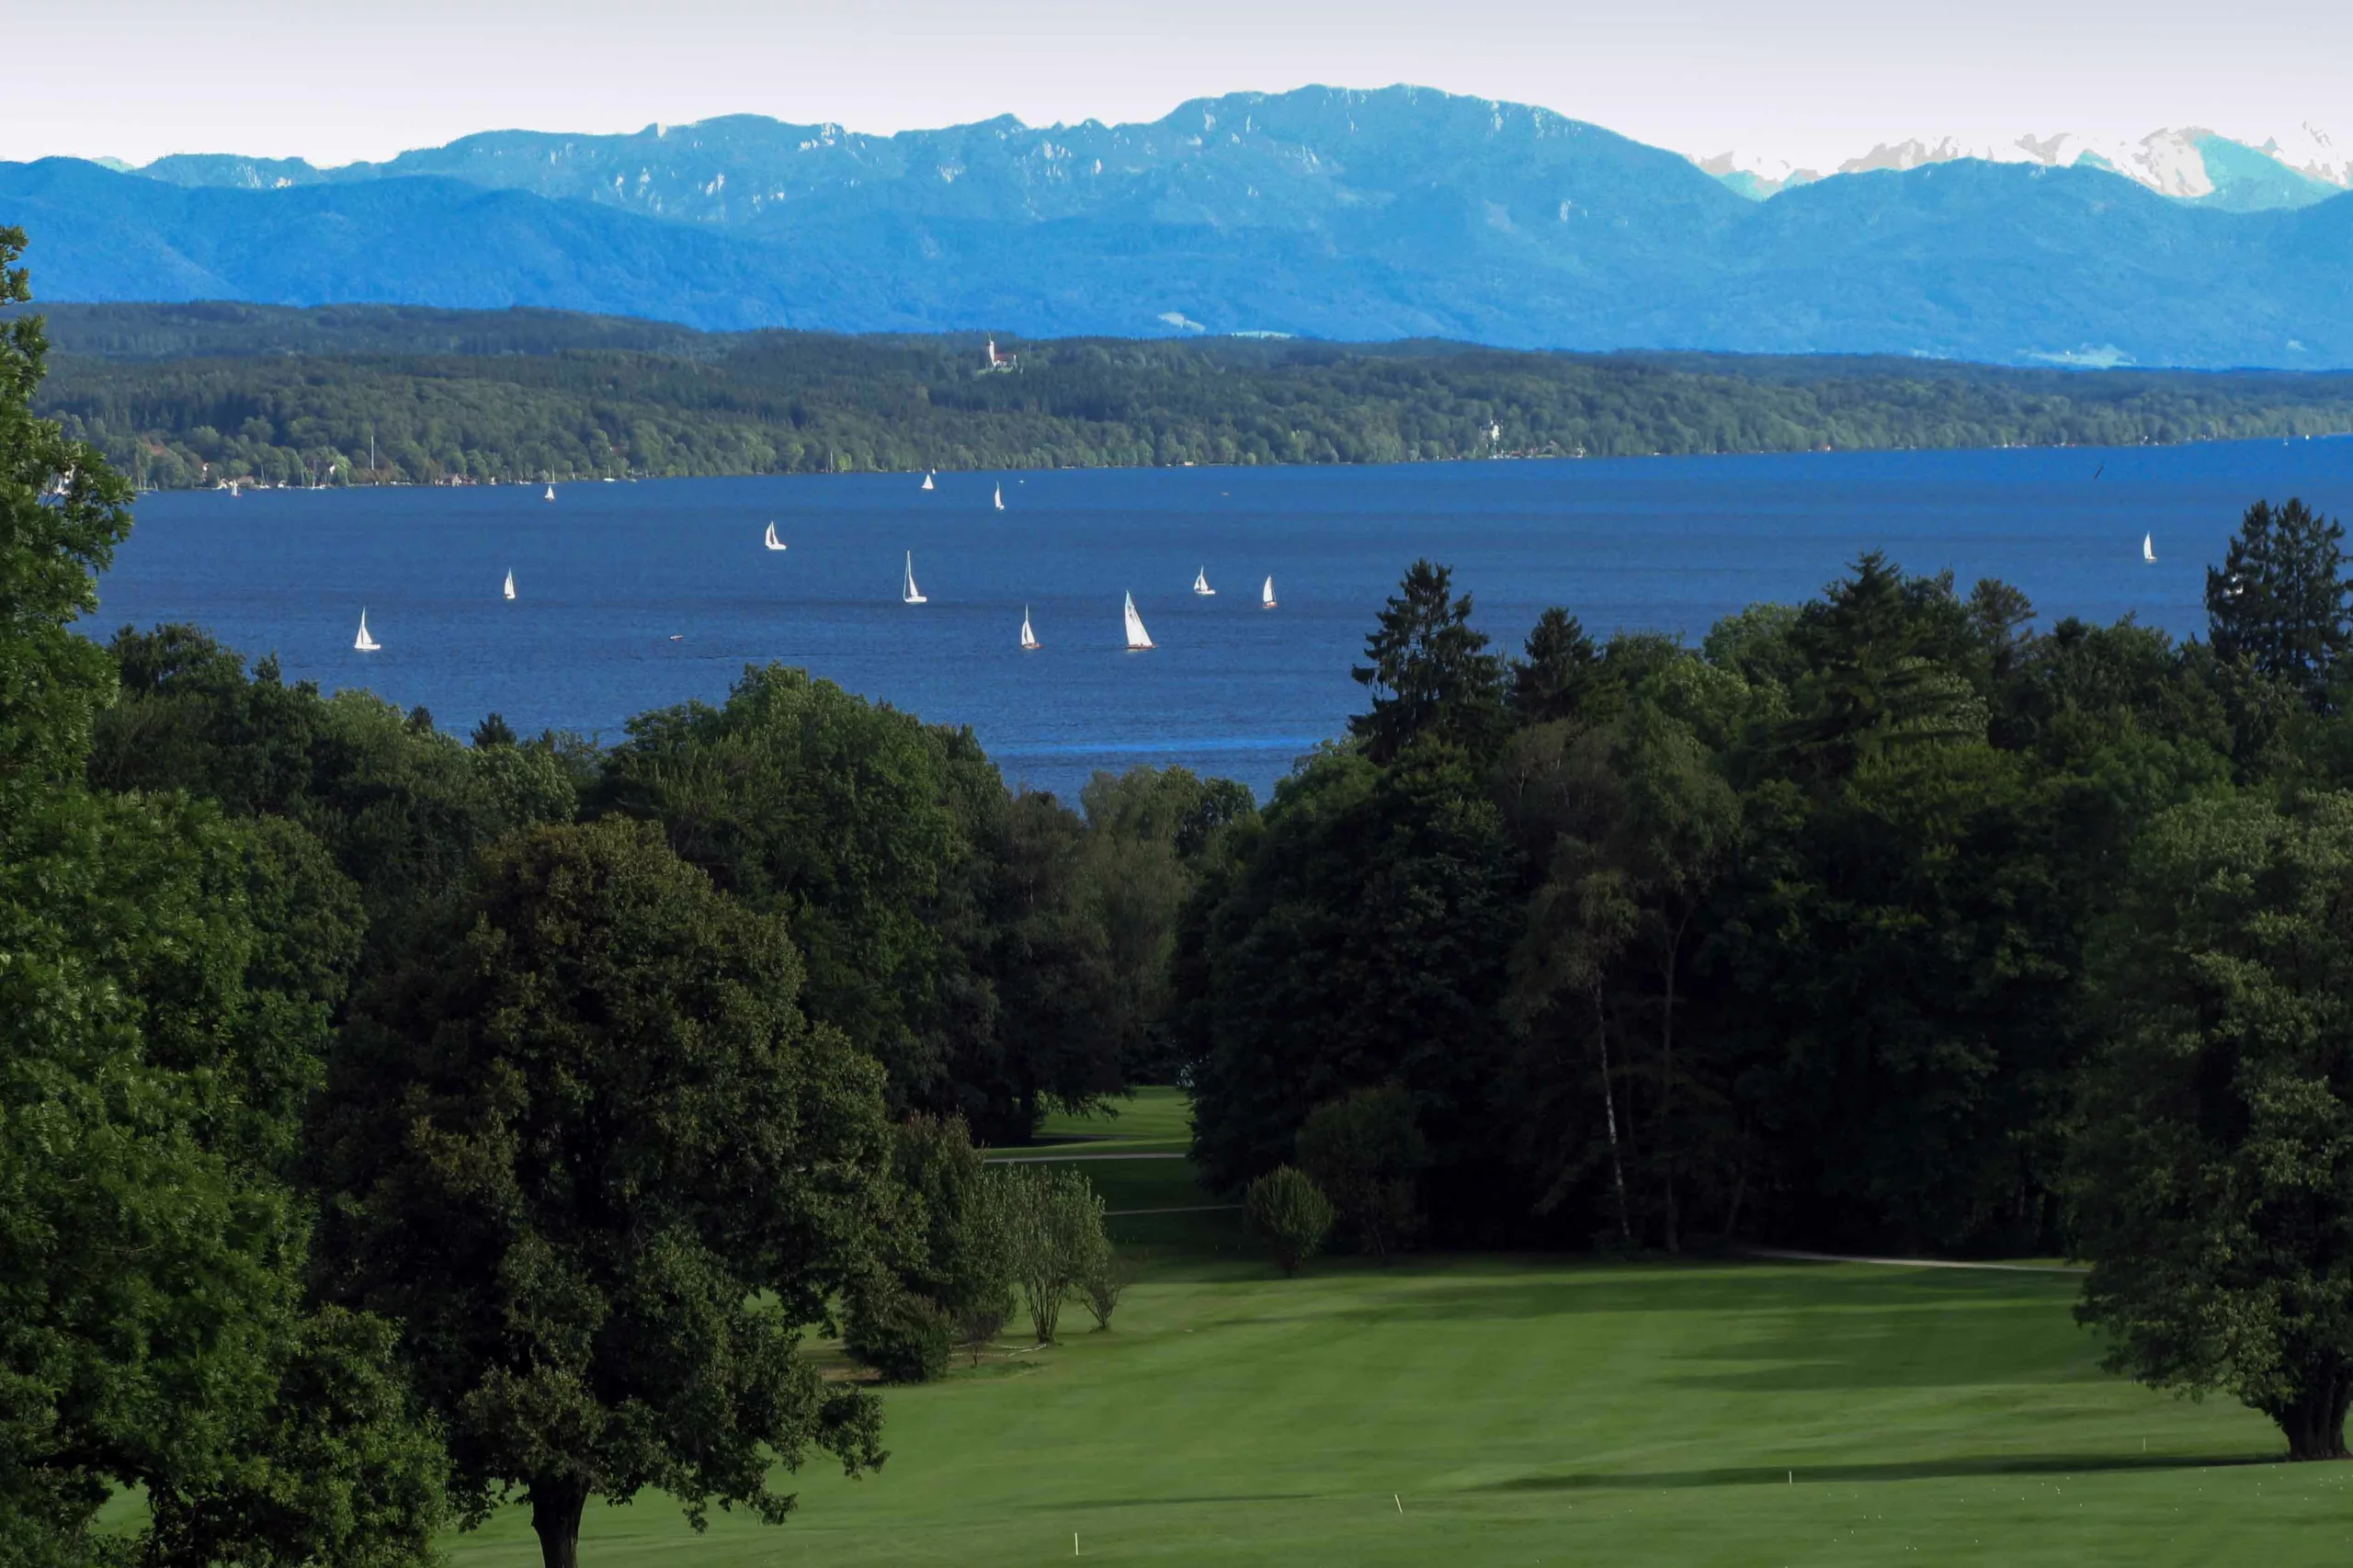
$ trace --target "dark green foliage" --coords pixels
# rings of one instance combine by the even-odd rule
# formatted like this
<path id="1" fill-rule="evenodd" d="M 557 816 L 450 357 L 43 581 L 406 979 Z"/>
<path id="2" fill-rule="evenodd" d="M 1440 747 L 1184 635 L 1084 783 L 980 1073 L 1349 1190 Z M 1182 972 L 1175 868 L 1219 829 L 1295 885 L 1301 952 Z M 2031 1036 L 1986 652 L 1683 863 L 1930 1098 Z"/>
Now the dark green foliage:
<path id="1" fill-rule="evenodd" d="M 1515 959 L 1510 1009 L 1540 1040 L 1585 1038 L 1599 1077 L 1570 1072 L 1574 1084 L 1601 1086 L 1615 1219 L 1621 1237 L 1631 1238 L 1636 1212 L 1669 1252 L 1679 1250 L 1685 1194 L 1698 1148 L 1722 1145 L 1726 1072 L 1690 1034 L 1688 991 L 1709 903 L 1743 845 L 1743 805 L 1694 730 L 1643 694 L 1611 726 L 1569 741 L 1556 760 L 1531 773 L 1519 802 L 1523 829 L 1551 842 L 1551 864 L 1530 903 L 1529 925 Z M 1557 1147 L 1536 1157 L 1552 1194 L 1589 1158 Z M 1542 1092 L 1560 1092 L 1552 1072 L 1532 1073 Z M 1539 749 L 1562 738 L 1540 731 L 1529 741 Z M 1620 1137 L 1620 1106 L 1627 1126 L 1641 1128 L 1640 1140 Z"/>
<path id="2" fill-rule="evenodd" d="M 2099 1003 L 2114 1022 L 2090 1069 L 2080 1129 L 2070 1157 L 2072 1210 L 2081 1253 L 2095 1264 L 2079 1312 L 2111 1335 L 2110 1366 L 2160 1388 L 2226 1391 L 2279 1423 L 2294 1459 L 2346 1459 L 2345 1418 L 2353 1396 L 2353 947 L 2347 938 L 2353 897 L 2353 795 L 2331 792 L 2280 807 L 2252 793 L 2203 800 L 2161 816 L 2143 838 L 2098 969 Z"/>
<path id="3" fill-rule="evenodd" d="M 1490 1104 L 1510 1046 L 1499 1008 L 1506 960 L 1518 921 L 1519 858 L 1482 771 L 1453 752 L 1417 749 L 1396 767 L 1381 768 L 1355 750 L 1327 750 L 1281 783 L 1263 822 L 1238 832 L 1232 859 L 1206 878 L 1177 942 L 1178 1028 L 1195 1093 L 1194 1152 L 1211 1185 L 1229 1191 L 1292 1157 L 1294 1136 L 1313 1107 L 1360 1088 L 1399 1082 L 1430 1112 L 1423 1126 L 1449 1180 L 1430 1196 L 1446 1235 L 1480 1234 L 1509 1184 L 1482 1163 L 1500 1158 Z"/>
<path id="4" fill-rule="evenodd" d="M 126 487 L 100 460 L 27 413 L 43 358 L 40 321 L 18 317 L 0 337 L 0 1559 L 42 1564 L 180 1561 L 417 1562 L 441 1515 L 438 1448 L 410 1411 L 382 1323 L 311 1311 L 303 1294 L 309 1207 L 290 1183 L 301 1102 L 316 1080 L 353 936 L 347 889 L 299 833 L 239 833 L 212 807 L 173 794 L 118 799 L 84 785 L 94 718 L 114 696 L 114 662 L 67 628 L 94 601 L 91 577 L 127 528 Z M 96 1528 L 97 1512 L 118 1488 L 143 1489 L 153 1511 L 146 1527 L 123 1533 Z M 0 297 L 25 299 L 20 233 L 0 229 Z"/>
<path id="5" fill-rule="evenodd" d="M 478 848 L 522 825 L 571 819 L 578 793 L 572 764 L 552 736 L 529 744 L 471 748 L 361 691 L 345 691 L 326 699 L 311 684 L 284 685 L 274 658 L 262 659 L 249 679 L 239 657 L 195 628 L 165 625 L 144 634 L 125 627 L 109 645 L 122 671 L 122 699 L 99 720 L 88 772 L 93 784 L 113 790 L 180 789 L 218 801 L 233 816 L 284 817 L 308 830 L 361 890 L 377 920 L 398 923 L 420 900 L 449 887 Z"/>
<path id="6" fill-rule="evenodd" d="M 1201 779 L 1188 769 L 1139 767 L 1119 776 L 1097 772 L 1081 792 L 1086 827 L 1081 881 L 1091 926 L 1101 933 L 1105 968 L 1097 1019 L 1117 1030 L 1117 1044 L 1128 1081 L 1160 1081 L 1176 1062 L 1167 1025 L 1176 1001 L 1170 987 L 1170 962 L 1183 905 L 1197 883 L 1199 860 L 1223 831 L 1256 815 L 1247 789 L 1227 779 Z"/>
<path id="7" fill-rule="evenodd" d="M 1245 1229 L 1267 1244 L 1277 1265 L 1287 1278 L 1296 1275 L 1302 1264 L 1322 1249 L 1336 1222 L 1335 1210 L 1310 1176 L 1286 1164 L 1254 1179 L 1245 1190 L 1243 1209 Z"/>
<path id="8" fill-rule="evenodd" d="M 1361 1249 L 1385 1261 L 1391 1253 L 1413 1243 L 1422 1225 L 1417 1177 L 1429 1162 L 1429 1150 L 1418 1126 L 1413 1099 L 1397 1085 L 1358 1089 L 1313 1108 L 1302 1125 L 1297 1139 L 1300 1164 L 1318 1189 L 1329 1197 L 1336 1228 L 1352 1234 Z"/>
<path id="9" fill-rule="evenodd" d="M 855 1359 L 877 1371 L 885 1381 L 897 1383 L 918 1383 L 936 1380 L 946 1373 L 956 1335 L 956 1320 L 940 1303 L 926 1296 L 883 1282 L 851 1294 L 845 1324 L 844 1349 Z"/>
<path id="10" fill-rule="evenodd" d="M 95 580 L 129 531 L 131 488 L 92 447 L 68 438 L 54 422 L 35 417 L 31 403 L 44 377 L 47 348 L 41 317 L 18 315 L 0 325 L 0 788 L 48 778 L 81 766 L 94 714 L 112 699 L 113 672 L 101 651 L 68 630 L 74 619 L 97 608 Z M 30 300 L 28 272 L 17 265 L 27 243 L 20 229 L 0 226 L 0 307 Z"/>
<path id="11" fill-rule="evenodd" d="M 248 1568 L 296 1568 L 328 1562 L 342 1568 L 402 1568 L 437 1561 L 436 1534 L 445 1521 L 448 1456 L 399 1372 L 395 1334 L 385 1321 L 329 1307 L 304 1324 L 251 1450 L 224 1474 L 186 1490 L 151 1490 L 155 1561 L 176 1563 L 235 1562 Z"/>
<path id="12" fill-rule="evenodd" d="M 1350 730 L 1375 762 L 1392 762 L 1411 744 L 1425 739 L 1479 751 L 1492 740 L 1502 722 L 1501 661 L 1485 651 L 1489 639 L 1471 627 L 1472 598 L 1452 595 L 1450 569 L 1423 560 L 1408 568 L 1398 592 L 1390 597 L 1366 643 L 1367 665 L 1352 668 L 1351 676 L 1371 692 L 1371 710 L 1350 720 Z"/>
<path id="13" fill-rule="evenodd" d="M 1523 726 L 1584 717 L 1601 681 L 1601 653 L 1574 616 L 1559 608 L 1545 609 L 1526 641 L 1525 659 L 1512 663 L 1509 674 L 1509 702 L 1513 719 Z"/>
<path id="14" fill-rule="evenodd" d="M 673 846 L 736 899 L 785 918 L 808 960 L 807 1007 L 886 1066 L 894 1110 L 963 1116 L 985 1139 L 1026 1139 L 1048 1105 L 1081 1109 L 1168 1057 L 1166 951 L 1195 860 L 1223 826 L 1249 814 L 1247 791 L 1180 770 L 1144 770 L 1090 785 L 1085 821 L 1045 794 L 1010 794 L 968 731 L 928 725 L 797 670 L 749 668 L 720 709 L 696 703 L 642 716 L 605 764 L 597 807 L 661 824 Z"/>
<path id="15" fill-rule="evenodd" d="M 1990 580 L 1961 598 L 1949 576 L 1913 577 L 1874 553 L 1804 607 L 1754 607 L 1718 624 L 1697 653 L 1655 634 L 1621 634 L 1594 651 L 1564 613 L 1548 615 L 1529 638 L 1492 746 L 1432 715 L 1479 712 L 1483 702 L 1389 699 L 1444 688 L 1429 650 L 1458 624 L 1437 571 L 1418 567 L 1375 631 L 1376 656 L 1424 673 L 1370 678 L 1386 699 L 1358 724 L 1363 749 L 1325 752 L 1282 783 L 1263 821 L 1233 834 L 1204 869 L 1172 955 L 1176 1023 L 1195 1092 L 1195 1151 L 1210 1178 L 1231 1191 L 1296 1156 L 1313 1108 L 1370 1085 L 1402 1085 L 1430 1153 L 1418 1185 L 1436 1237 L 1601 1238 L 1619 1248 L 1745 1234 L 1851 1247 L 2032 1250 L 2066 1244 L 2056 1196 L 2077 1073 L 2110 1023 L 2087 989 L 2088 949 L 2149 823 L 2236 779 L 2321 783 L 2353 779 L 2353 728 L 2276 676 L 2132 624 L 2037 628 L 2023 594 Z"/>
<path id="16" fill-rule="evenodd" d="M 870 1269 L 890 1144 L 876 1065 L 797 1008 L 801 969 L 781 923 L 727 900 L 642 824 L 533 829 L 483 851 L 469 886 L 359 999 L 319 1119 L 318 1171 L 335 1198 L 325 1233 L 331 1291 L 401 1324 L 423 1394 L 449 1426 L 458 1501 L 472 1520 L 519 1488 L 552 1562 L 569 1563 L 585 1500 L 665 1489 L 698 1519 L 714 1499 L 779 1523 L 793 1499 L 770 1488 L 770 1465 L 797 1469 L 813 1445 L 830 1449 L 853 1471 L 880 1462 L 879 1409 L 868 1396 L 826 1385 L 796 1348 L 804 1328 L 825 1319 L 830 1295 Z"/>
<path id="17" fill-rule="evenodd" d="M 1550 456 L 2164 442 L 2345 429 L 2353 407 L 2342 381 L 2287 375 L 2057 371 L 1860 359 L 1516 353 L 1456 345 L 1071 340 L 1023 346 L 1020 376 L 974 375 L 978 338 L 845 337 L 786 333 L 702 335 L 644 322 L 531 312 L 436 312 L 388 305 L 278 312 L 262 307 L 99 305 L 63 312 L 61 367 L 44 405 L 144 485 L 184 486 L 244 476 L 291 483 L 522 481 L 624 473 L 664 475 L 1239 463 L 1391 463 L 1487 457 L 1489 424 L 1501 420 L 1509 449 Z"/>
<path id="18" fill-rule="evenodd" d="M 912 1334 L 926 1347 L 934 1330 L 966 1343 L 992 1339 L 1010 1312 L 1011 1264 L 1005 1205 L 961 1119 L 917 1115 L 899 1126 L 892 1142 L 892 1174 L 896 1204 L 883 1244 L 887 1273 L 861 1288 L 871 1316 L 889 1321 L 903 1340 Z M 903 1381 L 921 1381 L 894 1371 L 851 1345 L 851 1353 Z M 925 1368 L 924 1377 L 936 1376 L 942 1368 L 921 1359 L 899 1364 Z M 922 1302 L 922 1307 L 902 1305 L 901 1297 Z"/>
<path id="19" fill-rule="evenodd" d="M 807 963 L 806 1007 L 888 1069 L 895 1104 L 956 1109 L 949 1062 L 961 1031 L 988 1023 L 956 1015 L 963 977 L 933 917 L 974 851 L 948 739 L 890 708 L 867 703 L 803 672 L 771 666 L 747 670 L 722 709 L 693 703 L 632 720 L 630 740 L 609 756 L 601 794 L 607 807 L 661 824 L 674 848 L 740 902 L 784 918 Z"/>
<path id="20" fill-rule="evenodd" d="M 2353 651 L 2353 587 L 2344 577 L 2343 526 L 2315 513 L 2293 497 L 2276 510 L 2263 500 L 2250 506 L 2221 566 L 2209 568 L 2205 594 L 2214 653 L 2226 661 L 2245 660 L 2257 674 L 2279 682 L 2317 708 L 2329 702 L 2329 688 Z"/>

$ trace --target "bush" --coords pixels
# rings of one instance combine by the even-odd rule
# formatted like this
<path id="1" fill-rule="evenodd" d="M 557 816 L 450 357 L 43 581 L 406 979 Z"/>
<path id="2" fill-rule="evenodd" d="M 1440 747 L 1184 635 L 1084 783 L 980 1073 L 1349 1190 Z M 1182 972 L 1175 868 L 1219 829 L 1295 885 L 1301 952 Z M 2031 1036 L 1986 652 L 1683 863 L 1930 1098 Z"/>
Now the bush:
<path id="1" fill-rule="evenodd" d="M 1128 1278 L 1127 1267 L 1106 1235 L 1089 1253 L 1078 1280 L 1079 1293 L 1096 1322 L 1097 1333 L 1108 1329 L 1113 1313 L 1123 1294 Z"/>
<path id="2" fill-rule="evenodd" d="M 948 1312 L 927 1297 L 879 1281 L 852 1296 L 845 1335 L 845 1349 L 853 1358 L 879 1372 L 887 1381 L 915 1384 L 935 1380 L 946 1372 L 956 1330 Z"/>
<path id="3" fill-rule="evenodd" d="M 1249 1233 L 1266 1242 L 1286 1277 L 1295 1276 L 1303 1262 L 1322 1249 L 1335 1223 L 1335 1210 L 1312 1177 L 1287 1164 L 1256 1179 L 1245 1192 L 1244 1221 Z"/>
<path id="4" fill-rule="evenodd" d="M 1082 1174 L 1066 1166 L 1016 1165 L 992 1168 L 1001 1196 L 1011 1277 L 1028 1310 L 1038 1344 L 1050 1343 L 1056 1335 L 1060 1308 L 1073 1288 L 1086 1278 L 1093 1259 L 1109 1247 L 1104 1231 L 1103 1200 Z"/>
<path id="5" fill-rule="evenodd" d="M 1415 1174 L 1428 1162 L 1427 1148 L 1415 1123 L 1413 1102 L 1404 1088 L 1394 1085 L 1360 1089 L 1313 1108 L 1297 1137 L 1301 1164 L 1330 1200 L 1341 1225 L 1354 1234 L 1359 1245 L 1385 1262 L 1390 1253 L 1409 1242 L 1420 1226 Z"/>
<path id="6" fill-rule="evenodd" d="M 995 1342 L 1011 1315 L 1013 1304 L 1009 1290 L 1001 1286 L 994 1299 L 976 1297 L 966 1301 L 955 1314 L 955 1327 L 958 1342 L 968 1352 L 972 1365 L 978 1367 L 984 1351 Z"/>

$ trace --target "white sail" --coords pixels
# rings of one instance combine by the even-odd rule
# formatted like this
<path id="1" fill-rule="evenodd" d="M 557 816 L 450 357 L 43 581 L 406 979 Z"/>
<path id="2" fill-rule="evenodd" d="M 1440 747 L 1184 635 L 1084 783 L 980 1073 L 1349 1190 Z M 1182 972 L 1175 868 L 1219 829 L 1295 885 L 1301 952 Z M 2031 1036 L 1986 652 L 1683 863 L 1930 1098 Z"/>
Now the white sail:
<path id="1" fill-rule="evenodd" d="M 1005 509 L 1005 504 L 1002 493 L 1001 483 L 995 488 L 994 504 L 995 509 L 1001 511 Z"/>
<path id="2" fill-rule="evenodd" d="M 509 602 L 517 599 L 517 591 L 513 574 L 511 568 L 506 576 L 503 587 L 503 597 Z"/>
<path id="3" fill-rule="evenodd" d="M 356 651 L 369 652 L 378 651 L 381 645 L 370 635 L 367 625 L 364 608 L 363 608 L 354 646 Z"/>
<path id="4" fill-rule="evenodd" d="M 906 557 L 905 574 L 903 593 L 903 602 L 912 605 L 927 604 L 927 598 L 919 591 L 912 571 L 912 554 L 910 551 Z"/>
<path id="5" fill-rule="evenodd" d="M 1214 597 L 1217 591 L 1207 583 L 1205 566 L 1197 573 L 1196 581 L 1192 587 L 1192 592 L 1199 596 Z"/>
<path id="6" fill-rule="evenodd" d="M 769 551 L 785 551 L 789 548 L 788 544 L 780 540 L 777 533 L 773 520 L 767 525 L 764 540 L 765 548 Z"/>
<path id="7" fill-rule="evenodd" d="M 1029 607 L 1025 606 L 1024 616 L 1020 631 L 1020 647 L 1027 652 L 1038 649 L 1040 645 L 1033 631 L 1030 619 Z"/>
<path id="8" fill-rule="evenodd" d="M 1265 580 L 1262 589 L 1261 602 L 1264 608 L 1277 608 L 1277 601 L 1270 574 Z"/>
<path id="9" fill-rule="evenodd" d="M 1124 615 L 1127 646 L 1130 651 L 1149 650 L 1154 646 L 1134 605 L 1131 593 L 1125 597 Z"/>
<path id="10" fill-rule="evenodd" d="M 935 490 L 934 477 L 932 473 L 926 472 L 920 488 L 925 491 L 929 492 Z"/>
<path id="11" fill-rule="evenodd" d="M 2154 551 L 2153 534 L 2144 534 L 2143 559 L 2146 562 L 2154 563 L 2156 559 Z"/>
<path id="12" fill-rule="evenodd" d="M 553 502 L 556 498 L 555 492 L 551 484 L 546 488 L 543 499 L 548 502 Z"/>

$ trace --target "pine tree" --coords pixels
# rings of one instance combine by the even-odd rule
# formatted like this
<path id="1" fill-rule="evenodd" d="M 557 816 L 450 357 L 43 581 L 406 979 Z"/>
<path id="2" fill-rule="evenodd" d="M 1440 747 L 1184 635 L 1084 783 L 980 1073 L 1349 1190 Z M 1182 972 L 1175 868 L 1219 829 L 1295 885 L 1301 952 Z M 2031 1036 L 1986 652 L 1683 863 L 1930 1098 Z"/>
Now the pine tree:
<path id="1" fill-rule="evenodd" d="M 1408 568 L 1398 592 L 1388 600 L 1367 643 L 1368 665 L 1352 668 L 1353 678 L 1372 691 L 1371 711 L 1350 719 L 1350 727 L 1376 762 L 1392 761 L 1411 742 L 1428 734 L 1476 750 L 1501 729 L 1502 661 L 1487 652 L 1488 637 L 1471 627 L 1472 597 L 1451 594 L 1450 569 L 1422 559 Z"/>
<path id="2" fill-rule="evenodd" d="M 2353 650 L 2353 585 L 2346 581 L 2342 525 L 2311 511 L 2299 498 L 2276 508 L 2260 500 L 2249 507 L 2222 568 L 2208 568 L 2206 593 L 2212 646 L 2224 660 L 2245 659 L 2258 672 L 2298 690 L 2315 709 L 2329 706 L 2328 688 Z"/>

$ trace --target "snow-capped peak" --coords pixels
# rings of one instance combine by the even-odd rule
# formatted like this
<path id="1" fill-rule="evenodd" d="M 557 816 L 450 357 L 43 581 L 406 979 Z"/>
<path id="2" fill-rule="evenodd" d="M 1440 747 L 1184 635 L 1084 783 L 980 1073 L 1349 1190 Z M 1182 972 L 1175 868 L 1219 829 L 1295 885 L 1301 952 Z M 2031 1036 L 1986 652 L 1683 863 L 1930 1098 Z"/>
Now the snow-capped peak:
<path id="1" fill-rule="evenodd" d="M 2304 121 L 2290 135 L 2256 138 L 2228 137 L 2200 127 L 2164 128 L 2133 141 L 2064 132 L 1993 136 L 1947 134 L 1882 142 L 1836 165 L 1837 175 L 1909 169 L 1961 159 L 2033 164 L 2050 167 L 2101 166 L 2167 197 L 2194 201 L 2216 196 L 2218 186 L 2207 153 L 2208 143 L 2227 142 L 2274 161 L 2282 171 L 2340 188 L 2353 188 L 2353 152 L 2316 126 Z M 1726 153 L 1693 160 L 1700 168 L 1753 196 L 1763 197 L 1819 176 L 1783 159 L 1758 153 Z"/>
<path id="2" fill-rule="evenodd" d="M 2339 145 L 2326 131 L 2307 121 L 2300 123 L 2287 137 L 2268 137 L 2255 149 L 2305 176 L 2342 187 L 2353 187 L 2353 148 Z"/>

